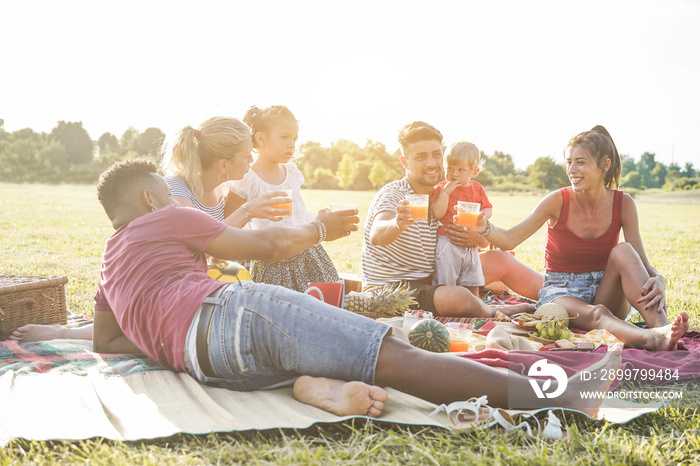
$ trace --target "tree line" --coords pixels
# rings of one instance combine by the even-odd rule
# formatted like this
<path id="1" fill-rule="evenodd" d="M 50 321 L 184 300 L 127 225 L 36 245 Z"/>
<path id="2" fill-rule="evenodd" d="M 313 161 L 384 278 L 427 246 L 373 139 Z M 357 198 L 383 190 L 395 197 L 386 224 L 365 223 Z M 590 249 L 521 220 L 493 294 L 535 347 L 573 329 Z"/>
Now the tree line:
<path id="1" fill-rule="evenodd" d="M 18 183 L 32 182 L 55 183 L 95 183 L 100 173 L 116 161 L 139 157 L 158 161 L 160 147 L 165 136 L 159 128 L 151 127 L 142 132 L 134 128 L 127 129 L 120 138 L 108 132 L 101 135 L 97 141 L 93 141 L 80 122 L 59 121 L 50 133 L 38 133 L 29 128 L 7 133 L 4 129 L 4 121 L 0 118 L 0 181 Z M 338 140 L 326 146 L 312 140 L 298 146 L 298 156 L 295 161 L 306 178 L 305 187 L 315 189 L 375 190 L 387 183 L 403 176 L 404 170 L 399 160 L 399 150 L 389 154 L 384 144 L 368 140 L 363 147 L 349 140 Z M 559 162 L 549 156 L 540 157 L 524 170 L 516 169 L 512 155 L 496 151 L 490 155 L 483 153 L 484 167 L 475 179 L 485 186 L 505 191 L 551 190 L 569 184 L 562 158 Z M 629 155 L 622 155 L 622 188 L 638 190 L 657 188 L 670 191 L 675 190 L 700 189 L 698 174 L 690 162 L 681 167 L 674 163 L 667 165 L 657 161 L 654 153 L 645 152 L 637 161 Z"/>

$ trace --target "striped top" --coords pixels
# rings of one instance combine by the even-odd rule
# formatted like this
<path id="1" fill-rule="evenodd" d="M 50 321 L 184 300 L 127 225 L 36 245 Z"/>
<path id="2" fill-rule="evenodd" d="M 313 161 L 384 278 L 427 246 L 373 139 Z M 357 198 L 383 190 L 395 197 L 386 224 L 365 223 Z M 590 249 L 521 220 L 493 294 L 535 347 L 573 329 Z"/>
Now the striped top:
<path id="1" fill-rule="evenodd" d="M 212 207 L 203 205 L 195 196 L 191 191 L 184 179 L 176 176 L 166 176 L 165 179 L 171 190 L 172 197 L 181 197 L 188 200 L 194 208 L 207 214 L 220 221 L 224 221 L 224 209 L 226 202 L 226 196 L 224 195 L 216 206 Z"/>
<path id="2" fill-rule="evenodd" d="M 384 246 L 370 244 L 370 234 L 375 216 L 382 212 L 390 212 L 395 213 L 399 202 L 405 199 L 407 195 L 415 193 L 406 178 L 386 184 L 375 196 L 370 205 L 364 230 L 364 241 L 362 255 L 362 273 L 364 285 L 381 285 L 393 283 L 403 280 L 417 280 L 425 278 L 434 273 L 438 223 L 429 212 L 429 221 L 417 221 L 405 231 L 392 243 Z"/>

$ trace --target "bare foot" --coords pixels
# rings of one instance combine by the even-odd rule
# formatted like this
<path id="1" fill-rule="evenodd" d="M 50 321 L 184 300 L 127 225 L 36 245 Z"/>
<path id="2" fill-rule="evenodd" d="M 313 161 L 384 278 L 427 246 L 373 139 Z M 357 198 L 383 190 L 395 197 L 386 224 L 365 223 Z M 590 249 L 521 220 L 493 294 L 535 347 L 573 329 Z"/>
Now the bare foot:
<path id="1" fill-rule="evenodd" d="M 564 394 L 563 406 L 570 407 L 583 412 L 591 417 L 595 417 L 604 398 L 592 397 L 588 398 L 581 395 L 581 392 L 596 393 L 607 393 L 614 379 L 613 377 L 603 377 L 601 371 L 608 371 L 620 369 L 622 362 L 621 357 L 623 346 L 619 343 L 609 347 L 603 358 L 580 372 L 575 374 L 567 380 L 567 387 Z"/>
<path id="2" fill-rule="evenodd" d="M 678 340 L 689 330 L 689 315 L 683 310 L 671 323 L 665 326 L 650 329 L 650 337 L 644 347 L 646 350 L 666 350 L 685 349 L 685 345 Z"/>
<path id="3" fill-rule="evenodd" d="M 372 386 L 359 381 L 347 382 L 339 380 L 320 377 L 300 376 L 294 384 L 294 395 L 297 400 L 340 416 L 353 415 L 366 415 L 372 417 L 376 417 L 380 415 L 385 403 L 388 399 L 388 395 L 385 390 L 377 386 Z"/>
<path id="4" fill-rule="evenodd" d="M 56 339 L 61 337 L 64 327 L 58 324 L 45 325 L 27 324 L 17 329 L 10 335 L 9 339 L 19 341 L 42 341 Z"/>
<path id="5" fill-rule="evenodd" d="M 508 304 L 500 305 L 494 305 L 492 304 L 489 306 L 503 313 L 508 316 L 520 313 L 534 313 L 536 310 L 535 304 L 527 303 L 523 303 L 519 304 L 506 305 Z"/>

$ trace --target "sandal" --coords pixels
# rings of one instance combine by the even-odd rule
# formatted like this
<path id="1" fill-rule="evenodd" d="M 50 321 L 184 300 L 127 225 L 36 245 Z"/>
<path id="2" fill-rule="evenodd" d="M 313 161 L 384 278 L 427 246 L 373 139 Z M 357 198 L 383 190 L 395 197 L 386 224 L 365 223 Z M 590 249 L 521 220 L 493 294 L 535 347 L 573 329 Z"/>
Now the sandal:
<path id="1" fill-rule="evenodd" d="M 484 424 L 489 425 L 487 422 L 493 420 L 494 409 L 487 405 L 488 400 L 486 394 L 478 398 L 473 397 L 465 401 L 453 402 L 448 405 L 442 404 L 435 409 L 428 417 L 432 417 L 444 410 L 455 428 L 468 430 L 480 427 Z"/>
<path id="2" fill-rule="evenodd" d="M 518 413 L 521 417 L 534 419 L 540 435 L 546 439 L 555 440 L 568 438 L 568 434 L 563 431 L 561 422 L 556 416 L 552 410 L 547 410 L 547 418 L 540 422 L 534 415 L 527 413 Z M 529 437 L 534 437 L 530 424 L 526 420 L 516 425 L 511 415 L 506 411 L 502 409 L 496 409 L 493 416 L 497 423 L 504 428 L 510 433 L 519 430 L 524 430 Z"/>
<path id="3" fill-rule="evenodd" d="M 515 432 L 517 430 L 524 430 L 528 436 L 533 437 L 532 430 L 528 422 L 524 421 L 516 425 L 511 415 L 505 410 L 500 408 L 495 410 L 493 416 L 497 423 L 502 427 L 509 433 Z"/>

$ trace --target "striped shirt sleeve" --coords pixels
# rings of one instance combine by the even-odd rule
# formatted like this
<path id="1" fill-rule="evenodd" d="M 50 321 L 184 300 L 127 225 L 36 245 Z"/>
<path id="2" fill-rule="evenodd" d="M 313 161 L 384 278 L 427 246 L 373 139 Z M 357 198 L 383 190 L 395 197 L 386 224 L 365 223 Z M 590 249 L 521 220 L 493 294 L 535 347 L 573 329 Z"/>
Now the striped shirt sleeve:
<path id="1" fill-rule="evenodd" d="M 435 264 L 435 250 L 437 242 L 437 220 L 430 216 L 428 221 L 417 221 L 390 244 L 382 246 L 370 244 L 370 234 L 375 216 L 382 212 L 395 212 L 397 204 L 408 195 L 414 192 L 406 178 L 388 184 L 379 191 L 371 203 L 364 231 L 364 240 L 362 258 L 362 273 L 364 283 L 372 285 L 380 285 L 392 283 L 402 280 L 416 280 L 426 278 L 434 272 Z"/>

